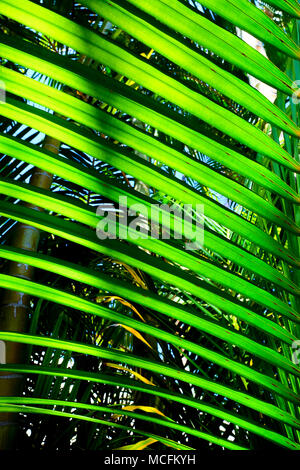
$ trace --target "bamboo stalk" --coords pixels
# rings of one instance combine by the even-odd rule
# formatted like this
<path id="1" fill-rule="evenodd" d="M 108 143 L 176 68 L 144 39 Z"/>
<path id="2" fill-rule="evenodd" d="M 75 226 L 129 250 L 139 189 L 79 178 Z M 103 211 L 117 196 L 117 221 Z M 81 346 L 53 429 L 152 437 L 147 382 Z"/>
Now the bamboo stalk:
<path id="1" fill-rule="evenodd" d="M 0 329 L 5 331 L 26 332 L 28 312 L 30 305 L 30 296 L 18 291 L 5 290 L 3 295 L 1 304 L 0 317 Z M 38 248 L 40 236 L 40 231 L 36 228 L 22 223 L 18 223 L 14 231 L 11 242 L 12 246 L 34 252 L 36 252 Z M 16 418 L 18 414 L 12 413 L 0 413 L 0 450 L 7 450 L 12 449 L 15 439 L 17 424 Z M 22 376 L 15 373 L 5 372 L 0 374 L 0 396 L 11 396 L 20 394 L 22 383 Z M 35 167 L 29 184 L 49 191 L 52 183 L 53 174 Z M 5 362 L 10 364 L 22 362 L 22 358 L 25 347 L 18 343 L 10 343 L 8 342 L 4 344 L 5 350 Z M 28 265 L 14 262 L 10 262 L 8 270 L 10 275 L 27 279 L 32 281 L 34 277 L 34 268 Z M 61 142 L 51 137 L 46 136 L 44 141 L 43 148 L 55 154 L 59 153 Z M 42 211 L 40 207 L 29 204 L 24 205 L 38 211 Z"/>

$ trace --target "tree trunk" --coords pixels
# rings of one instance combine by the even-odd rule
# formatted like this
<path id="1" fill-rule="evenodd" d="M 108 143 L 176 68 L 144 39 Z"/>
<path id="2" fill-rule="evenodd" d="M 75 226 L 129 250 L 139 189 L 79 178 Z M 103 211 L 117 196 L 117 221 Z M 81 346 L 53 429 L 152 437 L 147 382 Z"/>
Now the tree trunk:
<path id="1" fill-rule="evenodd" d="M 24 293 L 10 290 L 6 290 L 3 295 L 0 314 L 0 330 L 7 331 L 22 332 L 26 331 L 28 312 L 30 305 L 30 297 Z M 22 223 L 18 223 L 14 231 L 11 242 L 12 246 L 33 252 L 37 252 L 40 236 L 40 231 L 36 228 Z M 15 441 L 15 436 L 17 420 L 15 413 L 0 413 L 0 450 L 12 449 Z M 0 396 L 17 396 L 21 393 L 22 380 L 22 376 L 8 372 L 0 373 Z M 24 346 L 18 343 L 8 342 L 4 344 L 5 358 L 5 363 L 21 363 L 23 358 Z M 30 180 L 31 185 L 48 190 L 51 187 L 53 175 L 36 167 Z M 28 265 L 14 262 L 10 262 L 8 272 L 11 276 L 20 277 L 29 280 L 33 280 L 34 274 L 34 268 Z M 58 155 L 61 142 L 46 135 L 43 148 Z M 35 210 L 41 211 L 42 209 L 36 206 L 29 204 L 23 204 Z"/>

